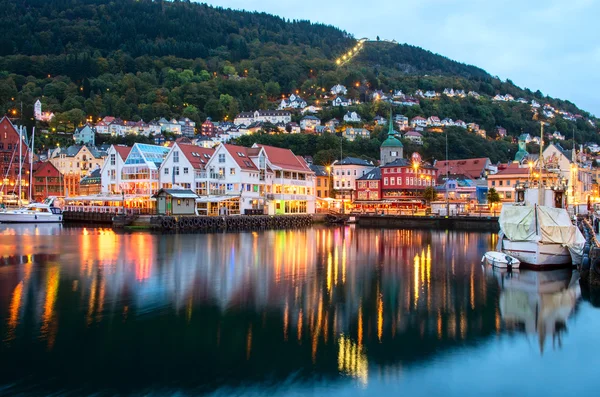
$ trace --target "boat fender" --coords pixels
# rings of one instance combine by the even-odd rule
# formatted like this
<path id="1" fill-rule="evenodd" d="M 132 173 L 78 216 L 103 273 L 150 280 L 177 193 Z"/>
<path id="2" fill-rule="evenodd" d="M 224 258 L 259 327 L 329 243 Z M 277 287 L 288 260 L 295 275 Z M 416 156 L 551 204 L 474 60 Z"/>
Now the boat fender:
<path id="1" fill-rule="evenodd" d="M 37 215 L 34 215 L 34 219 L 37 220 L 38 219 Z"/>

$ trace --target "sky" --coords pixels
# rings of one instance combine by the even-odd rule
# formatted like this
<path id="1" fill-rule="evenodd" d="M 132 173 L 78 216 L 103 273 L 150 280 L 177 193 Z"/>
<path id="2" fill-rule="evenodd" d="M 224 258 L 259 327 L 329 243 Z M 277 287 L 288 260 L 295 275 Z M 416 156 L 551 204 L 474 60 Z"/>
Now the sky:
<path id="1" fill-rule="evenodd" d="M 569 100 L 589 112 L 600 118 L 600 95 L 596 92 L 600 87 L 600 28 L 597 23 L 600 12 L 600 0 L 408 0 L 379 0 L 374 2 L 362 0 L 208 0 L 208 4 L 229 8 L 265 12 L 286 18 L 308 20 L 336 26 L 358 38 L 387 39 L 418 46 L 457 61 L 477 66 L 502 79 L 510 79 L 519 86 L 541 91 L 548 96 Z"/>

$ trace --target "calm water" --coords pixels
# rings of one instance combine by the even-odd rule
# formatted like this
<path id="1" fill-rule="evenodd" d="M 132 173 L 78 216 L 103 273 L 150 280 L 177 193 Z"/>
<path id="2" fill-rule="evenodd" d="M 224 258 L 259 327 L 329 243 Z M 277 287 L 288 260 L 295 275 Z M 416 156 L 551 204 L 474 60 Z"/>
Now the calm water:
<path id="1" fill-rule="evenodd" d="M 438 395 L 597 395 L 594 365 L 600 358 L 600 311 L 589 302 L 589 292 L 580 290 L 577 275 L 568 270 L 545 273 L 525 272 L 505 274 L 481 266 L 482 253 L 494 246 L 496 236 L 489 233 L 362 229 L 351 227 L 231 234 L 191 235 L 115 234 L 111 229 L 0 226 L 0 394 L 91 394 L 327 396 Z"/>

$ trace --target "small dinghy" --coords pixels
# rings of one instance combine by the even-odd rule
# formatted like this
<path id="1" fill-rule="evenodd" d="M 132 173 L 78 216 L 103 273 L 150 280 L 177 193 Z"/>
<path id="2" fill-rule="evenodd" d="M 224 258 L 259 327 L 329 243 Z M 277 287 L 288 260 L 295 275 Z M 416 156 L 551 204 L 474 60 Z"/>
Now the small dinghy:
<path id="1" fill-rule="evenodd" d="M 494 251 L 486 252 L 482 258 L 482 262 L 485 261 L 489 264 L 496 267 L 503 268 L 519 268 L 520 264 L 520 261 L 514 257 L 501 252 Z"/>

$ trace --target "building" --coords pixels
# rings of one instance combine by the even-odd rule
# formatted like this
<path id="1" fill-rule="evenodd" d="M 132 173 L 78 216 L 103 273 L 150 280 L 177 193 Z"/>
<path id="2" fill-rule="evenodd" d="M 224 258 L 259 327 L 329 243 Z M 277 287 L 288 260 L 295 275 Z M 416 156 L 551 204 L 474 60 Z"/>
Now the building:
<path id="1" fill-rule="evenodd" d="M 117 194 L 122 192 L 122 171 L 125 161 L 131 150 L 131 147 L 120 145 L 111 145 L 107 152 L 106 160 L 100 170 L 101 178 L 101 193 Z"/>
<path id="2" fill-rule="evenodd" d="M 94 147 L 89 147 L 85 145 L 73 145 L 66 148 L 60 148 L 53 150 L 49 156 L 49 161 L 53 163 L 56 168 L 64 175 L 77 175 L 80 179 L 95 169 L 99 169 L 103 166 L 106 153 L 98 150 Z"/>
<path id="3" fill-rule="evenodd" d="M 584 162 L 577 154 L 576 150 L 565 150 L 559 143 L 553 143 L 544 148 L 543 155 L 544 165 L 547 170 L 557 175 L 557 177 L 566 182 L 568 187 L 567 196 L 567 201 L 568 205 L 577 204 L 584 204 L 588 202 L 589 197 L 593 195 L 593 184 L 591 167 Z M 537 162 L 533 164 L 534 168 L 540 167 Z"/>
<path id="4" fill-rule="evenodd" d="M 404 135 L 404 139 L 408 140 L 417 145 L 423 145 L 423 135 L 416 131 L 407 131 Z"/>
<path id="5" fill-rule="evenodd" d="M 393 130 L 393 124 L 391 116 L 388 125 L 388 132 L 386 140 L 385 139 L 380 148 L 380 154 L 381 166 L 392 162 L 399 158 L 403 158 L 403 150 L 404 150 L 402 142 L 397 138 L 398 132 Z"/>
<path id="6" fill-rule="evenodd" d="M 300 120 L 300 126 L 302 130 L 309 131 L 315 131 L 316 127 L 321 125 L 321 121 L 318 117 L 312 116 L 306 116 Z"/>
<path id="7" fill-rule="evenodd" d="M 328 171 L 328 167 L 318 165 L 310 164 L 309 167 L 314 173 L 315 187 L 314 189 L 317 199 L 322 199 L 330 197 L 331 193 L 330 187 L 330 175 Z"/>
<path id="8" fill-rule="evenodd" d="M 462 175 L 469 179 L 475 180 L 480 179 L 484 179 L 487 175 L 494 174 L 498 171 L 497 167 L 492 164 L 489 158 L 472 158 L 474 159 L 442 160 L 436 160 L 434 163 L 434 167 L 438 169 L 439 173 L 445 175 Z"/>
<path id="9" fill-rule="evenodd" d="M 369 139 L 370 137 L 370 131 L 364 128 L 360 128 L 348 127 L 343 131 L 342 136 L 345 138 L 349 141 L 353 141 L 358 137 L 365 139 Z"/>
<path id="10" fill-rule="evenodd" d="M 347 88 L 344 86 L 340 84 L 336 84 L 336 85 L 332 87 L 330 91 L 332 95 L 346 95 L 347 93 Z"/>
<path id="11" fill-rule="evenodd" d="M 30 182 L 30 177 L 29 173 L 30 167 L 30 162 L 28 152 L 29 148 L 24 139 L 20 139 L 20 133 L 6 116 L 0 120 L 0 169 L 2 172 L 0 195 L 0 201 L 4 202 L 9 199 L 18 200 L 19 184 L 21 187 L 21 200 L 26 199 Z M 21 177 L 19 178 L 20 171 L 21 169 Z"/>
<path id="12" fill-rule="evenodd" d="M 253 112 L 243 112 L 237 115 L 234 120 L 234 124 L 238 126 L 243 125 L 248 126 L 254 123 L 259 122 L 268 122 L 274 125 L 280 123 L 286 124 L 291 122 L 291 112 L 283 110 L 258 110 Z"/>
<path id="13" fill-rule="evenodd" d="M 33 174 L 32 183 L 32 192 L 34 201 L 41 202 L 49 196 L 64 197 L 65 195 L 65 189 L 63 176 L 57 168 L 50 162 L 44 162 L 42 163 L 38 163 L 36 169 Z"/>
<path id="14" fill-rule="evenodd" d="M 195 134 L 195 129 L 196 123 L 188 118 L 183 118 L 178 121 L 178 124 L 182 125 L 181 126 L 181 134 L 186 137 L 193 138 Z"/>
<path id="15" fill-rule="evenodd" d="M 194 192 L 188 189 L 161 189 L 152 197 L 156 199 L 156 207 L 158 215 L 196 215 L 196 200 L 198 197 Z"/>
<path id="16" fill-rule="evenodd" d="M 278 110 L 289 109 L 287 108 L 296 109 L 302 109 L 306 107 L 307 105 L 306 101 L 301 98 L 300 96 L 293 94 L 287 99 L 283 98 L 278 108 Z"/>
<path id="17" fill-rule="evenodd" d="M 101 169 L 96 169 L 79 181 L 79 190 L 78 194 L 83 196 L 94 195 L 100 194 L 102 192 L 101 177 Z"/>
<path id="18" fill-rule="evenodd" d="M 95 146 L 95 129 L 88 124 L 85 125 L 77 128 L 73 134 L 73 138 L 76 145 L 80 145 Z"/>
<path id="19" fill-rule="evenodd" d="M 180 143 L 175 143 L 170 149 L 160 167 L 159 185 L 161 189 L 181 188 L 194 190 L 198 195 L 202 194 L 201 189 L 197 189 L 196 182 L 202 179 L 201 173 L 206 171 L 206 166 L 214 153 L 214 149 L 190 144 Z"/>
<path id="20" fill-rule="evenodd" d="M 381 200 L 382 195 L 381 190 L 381 168 L 378 167 L 373 169 L 369 172 L 356 180 L 356 190 L 354 199 L 360 201 L 377 201 Z"/>
<path id="21" fill-rule="evenodd" d="M 361 121 L 362 120 L 359 114 L 354 111 L 350 112 L 348 112 L 343 116 L 343 120 L 346 122 L 351 123 L 356 123 Z"/>
<path id="22" fill-rule="evenodd" d="M 352 100 L 343 96 L 339 95 L 341 96 L 338 96 L 332 100 L 332 106 L 336 107 L 339 106 L 346 107 L 352 105 Z"/>
<path id="23" fill-rule="evenodd" d="M 210 117 L 209 117 L 202 123 L 201 128 L 201 135 L 209 137 L 211 137 L 215 135 L 215 126 Z"/>
<path id="24" fill-rule="evenodd" d="M 413 128 L 418 127 L 423 127 L 423 128 L 427 126 L 427 119 L 424 118 L 419 116 L 415 116 L 417 117 L 412 118 L 410 123 Z"/>
<path id="25" fill-rule="evenodd" d="M 419 160 L 411 161 L 403 158 L 399 158 L 394 161 L 381 166 L 382 192 L 382 199 L 393 199 L 402 201 L 411 200 L 420 200 L 426 187 L 436 185 L 437 175 L 437 169 L 430 165 Z"/>
<path id="26" fill-rule="evenodd" d="M 338 160 L 334 161 L 331 166 L 333 177 L 333 185 L 332 187 L 336 198 L 350 200 L 355 197 L 356 179 L 365 175 L 375 167 L 372 162 L 354 157 L 346 157 L 340 161 Z"/>
<path id="27" fill-rule="evenodd" d="M 503 138 L 507 136 L 507 130 L 504 128 L 500 126 L 496 126 L 495 131 L 496 133 L 498 138 Z"/>
<path id="28" fill-rule="evenodd" d="M 148 198 L 154 194 L 159 190 L 159 169 L 166 156 L 170 150 L 168 147 L 136 143 L 131 149 L 122 167 L 121 174 L 121 189 L 125 194 L 139 196 Z M 103 178 L 103 185 L 105 184 Z"/>
<path id="29" fill-rule="evenodd" d="M 47 122 L 51 121 L 54 117 L 54 113 L 50 112 L 43 112 L 42 109 L 42 104 L 40 100 L 39 99 L 35 101 L 34 108 L 34 118 L 39 121 L 46 122 Z"/>
<path id="30" fill-rule="evenodd" d="M 498 193 L 502 202 L 515 202 L 515 188 L 518 183 L 524 183 L 528 181 L 532 181 L 538 177 L 537 172 L 533 167 L 521 166 L 517 163 L 513 162 L 508 164 L 506 168 L 499 170 L 496 174 L 488 176 L 488 189 L 494 188 Z M 555 179 L 555 177 L 545 171 L 542 176 L 546 179 L 550 178 Z"/>

